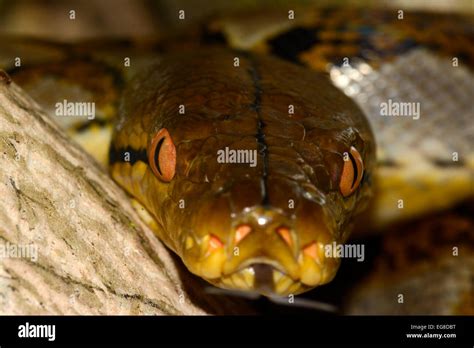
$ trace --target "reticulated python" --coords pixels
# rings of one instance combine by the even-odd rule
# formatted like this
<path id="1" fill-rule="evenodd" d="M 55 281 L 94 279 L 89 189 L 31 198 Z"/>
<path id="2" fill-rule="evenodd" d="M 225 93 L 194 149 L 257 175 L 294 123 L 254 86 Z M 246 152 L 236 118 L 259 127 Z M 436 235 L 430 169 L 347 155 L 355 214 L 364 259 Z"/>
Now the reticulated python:
<path id="1" fill-rule="evenodd" d="M 109 161 L 113 178 L 147 208 L 157 223 L 155 227 L 161 240 L 181 257 L 190 271 L 221 287 L 255 291 L 268 295 L 296 294 L 328 282 L 335 276 L 341 259 L 326 254 L 326 247 L 347 241 L 356 215 L 366 206 L 372 191 L 377 193 L 367 225 L 380 228 L 397 219 L 406 219 L 429 211 L 443 209 L 472 195 L 473 144 L 471 95 L 474 88 L 474 79 L 469 67 L 474 60 L 470 18 L 429 14 L 410 14 L 401 22 L 394 12 L 358 12 L 343 10 L 309 10 L 293 21 L 284 13 L 219 19 L 206 26 L 183 45 L 167 43 L 145 49 L 131 45 L 117 49 L 91 43 L 72 46 L 38 43 L 27 48 L 39 51 L 31 63 L 10 71 L 14 79 L 52 110 L 52 101 L 78 97 L 93 100 L 97 106 L 97 118 L 86 125 L 76 124 L 72 128 L 77 140 L 92 148 L 98 147 L 90 138 L 91 133 L 107 134 L 102 125 L 117 112 Z M 22 49 L 20 43 L 5 44 L 14 53 Z M 122 66 L 123 57 L 131 57 L 132 66 Z M 429 32 L 423 29 L 434 22 L 436 26 Z M 51 87 L 60 85 L 60 89 L 51 95 Z M 311 69 L 330 73 L 324 77 Z"/>

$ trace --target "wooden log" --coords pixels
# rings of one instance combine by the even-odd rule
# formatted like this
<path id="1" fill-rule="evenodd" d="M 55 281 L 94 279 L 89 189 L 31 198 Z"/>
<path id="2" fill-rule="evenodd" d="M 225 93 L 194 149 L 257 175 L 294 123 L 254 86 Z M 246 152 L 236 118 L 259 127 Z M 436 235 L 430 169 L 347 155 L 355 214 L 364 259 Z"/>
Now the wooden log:
<path id="1" fill-rule="evenodd" d="M 203 282 L 188 273 L 177 259 L 162 244 L 139 218 L 126 195 L 87 153 L 71 141 L 25 92 L 11 81 L 6 73 L 0 71 L 0 314 L 161 314 L 184 315 L 218 313 L 253 313 L 252 309 L 242 300 L 205 294 Z"/>

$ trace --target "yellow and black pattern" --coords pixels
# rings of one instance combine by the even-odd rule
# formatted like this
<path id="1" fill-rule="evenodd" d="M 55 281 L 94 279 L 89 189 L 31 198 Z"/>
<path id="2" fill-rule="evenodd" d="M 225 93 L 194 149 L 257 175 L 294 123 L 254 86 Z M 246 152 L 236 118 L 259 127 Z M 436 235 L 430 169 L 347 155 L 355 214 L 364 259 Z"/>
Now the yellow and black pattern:
<path id="1" fill-rule="evenodd" d="M 342 65 L 345 57 L 351 61 L 356 58 L 363 60 L 376 67 L 383 61 L 389 61 L 416 48 L 423 47 L 443 56 L 457 58 L 469 66 L 474 66 L 474 49 L 472 44 L 474 37 L 472 32 L 473 18 L 463 15 L 422 12 L 405 12 L 401 14 L 398 10 L 370 10 L 352 7 L 348 8 L 306 9 L 294 14 L 295 20 L 290 20 L 287 13 L 281 10 L 276 20 L 283 23 L 272 31 L 263 30 L 259 40 L 254 43 L 247 41 L 246 35 L 251 36 L 242 27 L 255 25 L 254 20 L 265 23 L 265 17 L 271 17 L 269 13 L 262 18 L 248 16 L 239 22 L 228 18 L 219 20 L 209 25 L 206 31 L 207 35 L 217 41 L 227 41 L 230 45 L 245 46 L 261 52 L 270 53 L 291 61 L 302 63 L 316 70 L 327 71 L 329 65 Z"/>
<path id="2" fill-rule="evenodd" d="M 451 72 L 449 63 L 455 58 L 463 68 L 455 72 L 465 81 L 468 94 L 472 89 L 472 67 L 474 62 L 472 18 L 456 15 L 405 12 L 402 19 L 398 10 L 309 9 L 292 23 L 285 11 L 278 14 L 270 25 L 258 19 L 271 17 L 268 13 L 239 18 L 215 18 L 186 35 L 157 41 L 89 42 L 72 45 L 31 41 L 26 45 L 17 40 L 3 40 L 1 54 L 9 57 L 6 64 L 1 56 L 2 66 L 9 71 L 13 79 L 22 86 L 54 116 L 53 104 L 62 99 L 91 101 L 97 105 L 97 118 L 66 125 L 72 135 L 103 163 L 107 159 L 111 122 L 115 122 L 116 135 L 109 159 L 112 173 L 117 182 L 144 204 L 159 222 L 157 233 L 163 241 L 180 255 L 192 271 L 220 286 L 269 292 L 269 279 L 273 277 L 274 291 L 281 294 L 299 292 L 331 280 L 338 262 L 324 264 L 320 246 L 333 240 L 344 241 L 351 222 L 357 200 L 351 200 L 353 211 L 341 208 L 333 197 L 324 197 L 318 188 L 327 187 L 325 194 L 334 194 L 337 185 L 331 180 L 339 176 L 329 169 L 343 151 L 342 144 L 322 166 L 316 161 L 310 165 L 321 171 L 309 175 L 291 164 L 295 157 L 303 167 L 312 155 L 319 160 L 326 157 L 302 147 L 294 152 L 280 148 L 283 143 L 294 142 L 283 135 L 286 131 L 299 140 L 301 130 L 295 121 L 272 127 L 273 120 L 264 120 L 266 127 L 282 138 L 268 144 L 262 142 L 264 128 L 253 116 L 243 120 L 240 113 L 229 107 L 221 96 L 231 94 L 228 100 L 241 102 L 254 113 L 269 105 L 274 108 L 288 107 L 288 103 L 306 93 L 308 89 L 325 85 L 319 82 L 291 88 L 291 75 L 271 76 L 267 68 L 284 66 L 272 60 L 251 64 L 253 53 L 273 55 L 311 69 L 328 73 L 335 84 L 347 94 L 347 85 L 340 86 L 335 81 L 352 81 L 358 72 L 367 71 L 374 85 L 388 83 L 389 79 L 379 74 L 387 67 L 399 69 L 404 62 L 429 61 L 434 67 L 429 73 L 443 72 L 432 84 L 442 86 Z M 307 225 L 283 219 L 279 210 L 266 217 L 278 222 L 270 228 L 278 232 L 268 252 L 282 264 L 289 265 L 287 269 L 278 268 L 272 273 L 265 267 L 245 267 L 233 276 L 236 265 L 231 264 L 222 278 L 217 265 L 222 265 L 225 254 L 219 246 L 234 246 L 228 236 L 252 224 L 265 214 L 257 209 L 244 216 L 238 214 L 261 190 L 252 180 L 238 182 L 237 177 L 249 178 L 248 168 L 232 170 L 217 168 L 209 151 L 216 150 L 219 144 L 253 148 L 256 134 L 261 135 L 256 149 L 264 160 L 277 156 L 270 162 L 278 179 L 270 178 L 262 166 L 250 177 L 264 177 L 265 185 L 279 187 L 281 192 L 268 199 L 273 202 L 289 201 L 289 195 L 304 192 L 315 201 L 327 200 L 332 205 L 330 213 L 303 204 L 299 211 Z M 166 103 L 159 96 L 177 89 L 192 100 L 193 96 L 181 80 L 164 75 L 168 84 L 141 76 L 143 81 L 135 80 L 134 96 L 128 91 L 122 100 L 121 94 L 133 76 L 155 59 L 176 52 L 176 59 L 193 65 L 195 52 L 203 52 L 216 45 L 234 48 L 215 55 L 221 58 L 199 56 L 203 65 L 209 60 L 217 64 L 240 56 L 246 74 L 235 76 L 237 80 L 245 80 L 240 93 L 232 94 L 225 81 L 200 94 L 194 104 L 198 106 L 191 122 L 172 121 L 178 100 Z M 378 154 L 377 190 L 397 191 L 414 189 L 412 196 L 420 197 L 420 189 L 438 193 L 428 197 L 428 202 L 448 196 L 442 209 L 472 194 L 472 147 L 460 152 L 460 162 L 446 161 L 446 152 L 431 161 L 432 166 L 402 168 L 398 158 L 388 160 Z M 148 163 L 150 137 L 164 125 L 168 128 L 179 125 L 180 131 L 173 134 L 180 160 L 177 167 L 179 179 L 164 186 L 153 174 Z M 367 136 L 362 142 L 350 130 L 340 134 L 317 130 L 317 120 L 308 121 L 302 129 L 313 131 L 308 139 L 338 143 L 323 136 L 328 132 L 344 144 L 348 139 L 361 146 L 371 142 Z M 436 203 L 428 205 L 426 200 L 413 199 L 405 211 L 432 210 Z M 11 63 L 21 50 L 35 51 L 32 59 L 15 68 Z M 221 110 L 204 123 L 199 108 L 206 104 L 207 98 L 211 99 L 210 111 Z M 294 118 L 300 121 L 316 108 L 307 108 L 299 99 Z M 420 75 L 414 74 L 408 79 L 389 86 L 397 94 Z M 280 179 L 290 175 L 302 178 L 307 174 L 318 189 L 310 190 L 304 181 Z M 458 94 L 451 95 L 442 88 L 432 93 L 430 100 L 447 95 L 456 105 Z M 472 118 L 472 111 L 454 109 L 460 123 Z M 212 202 L 209 193 L 226 192 L 233 198 Z M 186 204 L 200 203 L 201 208 L 180 210 L 176 208 L 184 196 Z M 292 252 L 302 255 L 297 265 L 288 261 L 288 243 Z M 370 164 L 362 182 L 364 187 L 373 185 Z M 457 122 L 449 122 L 449 138 L 456 139 Z M 307 238 L 311 233 L 309 225 L 321 227 L 320 237 Z M 392 222 L 394 209 L 392 205 L 384 216 L 385 221 Z M 263 87 L 259 71 L 264 71 L 270 81 Z M 156 110 L 165 110 L 169 118 L 162 122 Z M 332 87 L 324 87 L 317 93 L 324 103 L 326 91 Z M 375 127 L 375 137 L 392 132 Z M 156 97 L 144 105 L 139 104 L 150 93 Z M 92 141 L 94 133 L 104 132 L 98 143 Z M 241 256 L 251 258 L 253 249 L 248 247 Z M 329 216 L 338 217 L 325 225 L 320 223 Z M 210 257 L 206 254 L 209 248 L 220 249 Z M 132 123 L 129 118 L 125 130 L 123 120 L 135 113 Z M 303 230 L 301 241 L 294 234 L 294 230 Z M 303 70 L 297 70 L 300 82 L 305 80 Z M 473 240 L 464 238 L 460 241 L 469 246 Z M 115 118 L 120 109 L 123 117 L 116 123 Z M 268 155 L 263 150 L 267 145 L 273 147 Z M 250 268 L 259 274 L 255 282 Z M 267 244 L 256 237 L 256 245 Z M 127 107 L 127 100 L 132 100 L 133 108 Z M 308 257 L 320 259 L 315 265 Z M 241 143 L 235 139 L 235 134 L 242 136 Z M 243 91 L 254 91 L 249 98 Z M 126 65 L 126 58 L 131 58 L 131 66 Z M 225 233 L 223 223 L 231 226 Z M 412 153 L 422 153 L 415 146 Z M 215 82 L 211 75 L 206 83 Z M 232 216 L 232 222 L 222 216 Z M 167 66 L 156 65 L 166 71 Z"/>

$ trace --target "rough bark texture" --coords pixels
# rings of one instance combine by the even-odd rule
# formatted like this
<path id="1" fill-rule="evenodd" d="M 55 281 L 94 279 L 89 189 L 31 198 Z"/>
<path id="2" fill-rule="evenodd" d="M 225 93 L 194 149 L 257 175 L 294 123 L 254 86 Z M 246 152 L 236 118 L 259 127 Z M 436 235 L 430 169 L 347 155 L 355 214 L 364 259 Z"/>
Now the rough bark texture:
<path id="1" fill-rule="evenodd" d="M 175 314 L 248 313 L 253 311 L 241 301 L 207 294 L 203 291 L 205 285 L 182 269 L 182 265 L 156 238 L 148 227 L 143 224 L 124 193 L 92 159 L 69 139 L 19 87 L 9 81 L 8 75 L 0 71 L 0 314 Z"/>

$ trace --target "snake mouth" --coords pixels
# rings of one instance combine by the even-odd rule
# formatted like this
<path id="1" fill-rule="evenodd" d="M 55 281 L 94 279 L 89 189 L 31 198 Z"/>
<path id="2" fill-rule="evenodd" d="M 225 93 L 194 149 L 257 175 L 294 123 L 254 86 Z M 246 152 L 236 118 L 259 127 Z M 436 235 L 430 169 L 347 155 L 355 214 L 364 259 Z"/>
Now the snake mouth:
<path id="1" fill-rule="evenodd" d="M 236 272 L 238 272 L 246 268 L 250 268 L 265 269 L 267 268 L 278 271 L 284 274 L 287 274 L 287 272 L 283 266 L 278 262 L 276 260 L 272 260 L 264 257 L 257 257 L 250 259 L 243 262 L 241 264 L 237 269 Z"/>
<path id="2" fill-rule="evenodd" d="M 297 280 L 292 279 L 289 275 L 276 268 L 269 264 L 263 263 L 255 263 L 232 273 L 210 281 L 210 282 L 219 287 L 232 290 L 253 291 L 266 296 L 286 296 L 291 294 L 295 295 L 307 291 L 309 287 Z"/>
<path id="3" fill-rule="evenodd" d="M 226 275 L 222 275 L 219 279 L 207 280 L 216 286 L 227 289 L 247 291 L 250 290 L 266 296 L 285 296 L 291 294 L 298 294 L 307 290 L 308 286 L 302 283 L 298 279 L 294 279 L 285 272 L 284 268 L 276 262 L 269 260 L 252 259 L 245 262 L 235 271 Z"/>
<path id="4" fill-rule="evenodd" d="M 211 214 L 213 219 L 197 220 L 195 231 L 203 229 L 200 234 L 204 236 L 192 243 L 182 242 L 186 247 L 186 257 L 182 259 L 191 271 L 214 285 L 225 289 L 256 292 L 266 296 L 277 296 L 296 295 L 328 282 L 333 278 L 339 265 L 337 258 L 325 257 L 325 245 L 334 241 L 334 234 L 321 207 L 313 202 L 304 201 L 299 205 L 298 218 L 291 219 L 276 209 L 258 206 L 252 210 L 244 211 L 243 216 L 231 217 L 226 214 L 212 214 L 207 212 L 216 210 L 224 204 L 221 203 L 217 206 L 213 201 L 212 210 L 200 211 L 199 216 Z M 233 220 L 229 230 L 222 232 L 222 220 L 227 221 Z M 186 239 L 193 239 L 188 234 Z"/>
<path id="5" fill-rule="evenodd" d="M 271 265 L 263 263 L 257 263 L 251 265 L 254 272 L 254 287 L 257 291 L 266 292 L 272 292 L 274 284 L 273 277 L 273 271 L 275 270 Z"/>

